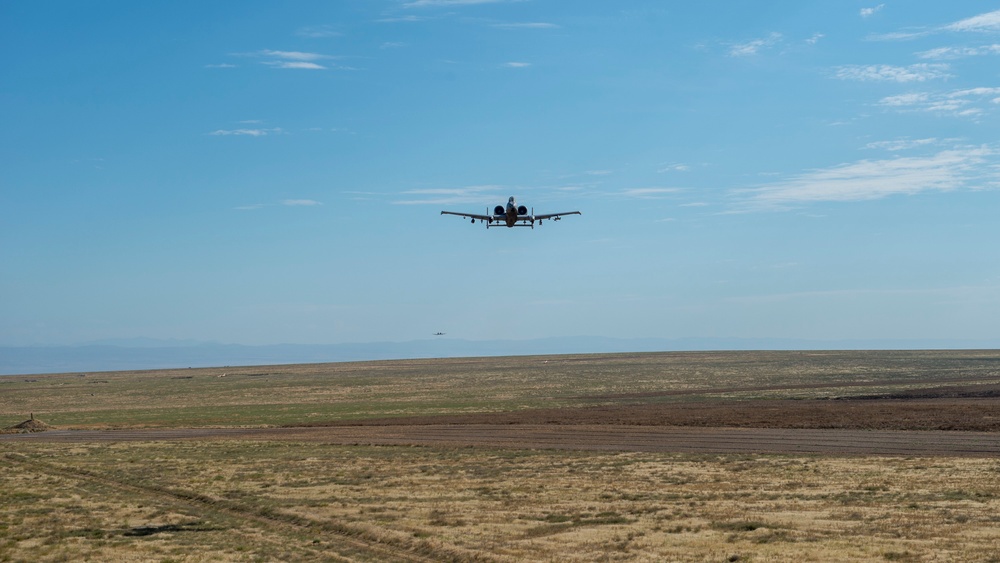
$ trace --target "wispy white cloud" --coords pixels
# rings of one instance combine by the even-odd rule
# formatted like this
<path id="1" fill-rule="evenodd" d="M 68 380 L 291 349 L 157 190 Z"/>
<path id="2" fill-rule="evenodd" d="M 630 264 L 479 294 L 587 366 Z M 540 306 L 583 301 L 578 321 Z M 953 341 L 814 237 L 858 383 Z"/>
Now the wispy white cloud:
<path id="1" fill-rule="evenodd" d="M 661 173 L 674 171 L 678 171 L 682 172 L 691 170 L 689 166 L 685 164 L 681 164 L 672 164 L 666 165 L 658 169 L 657 172 Z"/>
<path id="2" fill-rule="evenodd" d="M 492 27 L 503 29 L 550 29 L 559 28 L 560 26 L 551 23 L 543 22 L 525 22 L 521 23 L 501 23 L 493 24 Z"/>
<path id="3" fill-rule="evenodd" d="M 263 50 L 259 52 L 262 56 L 272 57 L 289 60 L 310 61 L 335 58 L 332 56 L 309 52 L 289 51 Z"/>
<path id="4" fill-rule="evenodd" d="M 930 94 L 922 92 L 917 92 L 915 93 L 909 93 L 891 96 L 883 98 L 880 102 L 881 105 L 895 107 L 900 107 L 909 106 L 926 103 L 930 98 Z"/>
<path id="5" fill-rule="evenodd" d="M 770 48 L 780 43 L 783 37 L 781 33 L 775 32 L 771 32 L 767 37 L 750 41 L 749 42 L 732 45 L 729 51 L 730 56 L 737 57 L 752 56 L 757 54 L 763 49 Z"/>
<path id="6" fill-rule="evenodd" d="M 941 63 L 920 63 L 903 67 L 884 65 L 846 65 L 837 68 L 835 75 L 838 79 L 864 81 L 888 81 L 904 83 L 909 82 L 921 82 L 934 79 L 947 78 L 951 76 L 948 72 L 949 65 Z"/>
<path id="7" fill-rule="evenodd" d="M 318 25 L 316 26 L 307 26 L 296 30 L 295 34 L 302 37 L 313 38 L 325 38 L 342 36 L 342 33 L 338 31 L 332 25 Z"/>
<path id="8" fill-rule="evenodd" d="M 944 26 L 944 29 L 949 31 L 970 32 L 989 32 L 1000 31 L 1000 9 L 958 21 L 948 25 Z"/>
<path id="9" fill-rule="evenodd" d="M 994 44 L 975 47 L 955 47 L 949 46 L 937 48 L 917 53 L 918 58 L 936 60 L 950 60 L 976 56 L 993 55 L 1000 55 L 1000 44 Z"/>
<path id="10" fill-rule="evenodd" d="M 274 68 L 290 69 L 325 70 L 327 67 L 316 63 L 303 61 L 265 61 L 263 64 L 270 66 Z"/>
<path id="11" fill-rule="evenodd" d="M 410 197 L 406 199 L 402 199 L 391 202 L 396 205 L 442 205 L 481 204 L 492 205 L 505 202 L 508 196 L 503 195 L 503 186 L 495 185 L 477 185 L 457 188 L 440 188 L 418 189 L 403 191 L 402 195 Z"/>
<path id="12" fill-rule="evenodd" d="M 908 31 L 902 31 L 883 34 L 876 34 L 868 37 L 869 40 L 886 40 L 890 41 L 899 40 L 907 40 L 945 32 L 995 32 L 1000 31 L 1000 10 L 995 10 L 938 27 L 917 29 Z"/>
<path id="13" fill-rule="evenodd" d="M 218 136 L 243 136 L 260 137 L 272 134 L 279 134 L 284 131 L 280 128 L 268 128 L 264 129 L 258 128 L 254 129 L 244 128 L 227 130 L 221 129 L 210 132 L 209 135 Z"/>
<path id="14" fill-rule="evenodd" d="M 910 40 L 931 35 L 933 31 L 924 29 L 926 30 L 903 31 L 880 34 L 871 34 L 865 39 L 872 41 L 901 41 Z"/>
<path id="15" fill-rule="evenodd" d="M 406 46 L 406 43 L 400 42 L 383 42 L 380 46 L 381 49 L 401 48 Z"/>
<path id="16" fill-rule="evenodd" d="M 860 9 L 860 16 L 863 18 L 867 18 L 872 16 L 882 10 L 885 6 L 885 4 L 880 4 L 874 7 L 864 8 Z"/>
<path id="17" fill-rule="evenodd" d="M 905 157 L 883 160 L 865 160 L 808 172 L 779 183 L 735 193 L 745 210 L 768 210 L 787 209 L 818 202 L 850 202 L 872 200 L 897 195 L 911 195 L 929 191 L 949 191 L 965 188 L 972 189 L 996 183 L 998 179 L 996 163 L 997 150 L 985 146 L 947 150 L 928 157 Z"/>
<path id="18" fill-rule="evenodd" d="M 524 62 L 519 62 L 514 61 L 508 62 L 502 64 L 501 66 L 507 68 L 523 68 L 530 67 L 532 63 Z"/>
<path id="19" fill-rule="evenodd" d="M 871 142 L 865 145 L 865 148 L 872 149 L 886 150 L 892 152 L 897 152 L 935 144 L 939 140 L 935 138 L 915 139 L 902 138 L 904 139 Z"/>
<path id="20" fill-rule="evenodd" d="M 806 44 L 814 45 L 818 43 L 825 35 L 821 33 L 814 33 L 811 37 L 805 40 Z"/>
<path id="21" fill-rule="evenodd" d="M 203 66 L 206 68 L 218 68 L 223 69 L 234 68 L 238 68 L 238 65 L 226 63 L 219 64 L 207 64 Z"/>
<path id="22" fill-rule="evenodd" d="M 879 105 L 903 112 L 921 112 L 936 113 L 962 117 L 978 116 L 992 110 L 992 99 L 1000 93 L 1000 87 L 978 87 L 941 93 L 917 92 L 886 97 L 879 101 Z"/>
<path id="23" fill-rule="evenodd" d="M 260 62 L 273 68 L 288 69 L 325 70 L 329 67 L 321 63 L 321 61 L 333 60 L 343 58 L 337 56 L 311 52 L 293 51 L 285 51 L 264 49 L 259 51 L 238 54 L 238 56 L 251 57 L 265 59 Z M 337 66 L 341 70 L 352 70 L 348 67 Z"/>

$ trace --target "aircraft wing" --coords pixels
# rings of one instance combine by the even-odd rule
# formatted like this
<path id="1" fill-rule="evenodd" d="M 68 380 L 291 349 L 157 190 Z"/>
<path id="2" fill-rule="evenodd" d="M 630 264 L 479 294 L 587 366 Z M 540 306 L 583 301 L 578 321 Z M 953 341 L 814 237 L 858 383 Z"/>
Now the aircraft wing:
<path id="1" fill-rule="evenodd" d="M 490 215 L 485 215 L 479 214 L 458 212 L 446 211 L 441 211 L 441 215 L 455 215 L 460 217 L 486 221 L 494 220 L 494 216 Z"/>
<path id="2" fill-rule="evenodd" d="M 570 212 L 554 213 L 550 214 L 534 215 L 534 219 L 537 221 L 546 220 L 559 220 L 562 216 L 571 215 L 581 215 L 581 212 L 577 211 L 572 211 Z"/>

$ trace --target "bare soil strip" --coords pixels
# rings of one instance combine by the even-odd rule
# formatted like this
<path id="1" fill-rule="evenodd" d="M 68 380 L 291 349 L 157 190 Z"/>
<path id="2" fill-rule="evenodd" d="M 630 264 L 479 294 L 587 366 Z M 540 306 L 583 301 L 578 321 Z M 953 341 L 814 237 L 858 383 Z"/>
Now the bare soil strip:
<path id="1" fill-rule="evenodd" d="M 379 426 L 239 429 L 212 428 L 109 431 L 58 431 L 0 436 L 1 441 L 28 440 L 32 441 L 81 443 L 94 442 L 185 440 L 278 440 L 316 442 L 345 445 L 401 445 L 532 449 L 701 453 L 758 453 L 793 454 L 1000 457 L 1000 433 L 973 432 L 847 430 L 827 429 L 658 427 L 599 425 L 538 425 L 534 424 L 502 425 L 466 424 L 462 425 Z"/>
<path id="2" fill-rule="evenodd" d="M 806 390 L 834 389 L 866 387 L 894 387 L 911 386 L 915 382 L 911 380 L 883 379 L 868 380 L 847 382 L 843 381 L 820 383 L 788 384 L 778 385 L 705 388 L 633 393 L 590 395 L 574 397 L 580 399 L 613 400 L 618 399 L 642 399 L 690 395 L 728 394 L 746 392 L 755 393 L 771 391 Z M 971 387 L 957 384 L 981 384 L 983 377 L 934 377 L 936 378 L 922 378 L 917 382 L 923 385 L 948 385 L 931 391 L 936 397 L 944 390 L 950 390 L 960 395 L 965 392 L 976 393 L 986 393 L 990 396 L 998 396 L 999 384 L 979 385 L 971 385 L 972 391 L 965 391 Z M 904 397 L 920 390 L 908 390 L 901 393 Z M 884 398 L 888 395 L 879 395 Z"/>
<path id="3" fill-rule="evenodd" d="M 463 424 L 516 425 L 520 424 L 658 426 L 866 430 L 930 430 L 1000 432 L 1000 398 L 979 398 L 903 399 L 892 399 L 719 401 L 651 404 L 622 404 L 575 408 L 535 409 L 509 412 L 450 415 L 434 415 L 309 423 L 303 426 L 382 426 Z"/>

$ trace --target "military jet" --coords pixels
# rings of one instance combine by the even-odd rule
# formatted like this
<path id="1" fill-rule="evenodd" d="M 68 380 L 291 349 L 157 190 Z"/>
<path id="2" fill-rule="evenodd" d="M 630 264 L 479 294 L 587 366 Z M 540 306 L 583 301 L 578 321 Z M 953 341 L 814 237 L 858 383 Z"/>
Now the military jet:
<path id="1" fill-rule="evenodd" d="M 437 336 L 442 336 L 446 334 L 447 333 L 441 332 L 436 332 L 432 335 Z"/>
<path id="2" fill-rule="evenodd" d="M 485 215 L 469 213 L 446 211 L 441 211 L 441 215 L 454 215 L 470 219 L 473 224 L 478 220 L 486 223 L 487 228 L 503 226 L 509 227 L 522 226 L 529 226 L 533 229 L 536 222 L 541 225 L 543 220 L 559 221 L 565 215 L 581 215 L 580 211 L 535 215 L 532 208 L 530 215 L 527 207 L 517 204 L 515 197 L 511 196 L 505 206 L 498 205 L 493 209 L 493 214 L 489 214 L 489 209 Z"/>

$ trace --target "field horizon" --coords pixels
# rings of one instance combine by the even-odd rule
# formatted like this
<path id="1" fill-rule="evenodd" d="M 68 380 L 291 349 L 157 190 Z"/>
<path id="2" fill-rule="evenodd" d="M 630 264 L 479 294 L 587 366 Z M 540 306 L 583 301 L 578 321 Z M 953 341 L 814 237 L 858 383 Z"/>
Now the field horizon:
<path id="1" fill-rule="evenodd" d="M 0 560 L 118 559 L 129 553 L 144 560 L 432 561 L 601 560 L 757 561 L 842 560 L 861 561 L 1000 560 L 995 547 L 1000 540 L 1000 350 L 936 351 L 817 351 L 603 354 L 434 359 L 0 377 L 0 427 L 16 426 L 30 415 L 58 430 L 0 436 L 0 488 L 14 493 L 0 498 Z"/>
<path id="2" fill-rule="evenodd" d="M 329 344 L 284 344 L 250 345 L 191 340 L 137 338 L 100 340 L 71 345 L 0 346 L 0 376 L 97 371 L 126 371 L 231 366 L 249 367 L 267 365 L 393 360 L 607 353 L 774 351 L 969 350 L 1000 348 L 1000 342 L 986 339 L 846 339 L 685 337 L 681 338 L 615 338 L 590 336 L 558 337 L 516 340 L 469 340 L 446 335 L 441 337 L 389 342 L 364 342 Z"/>

